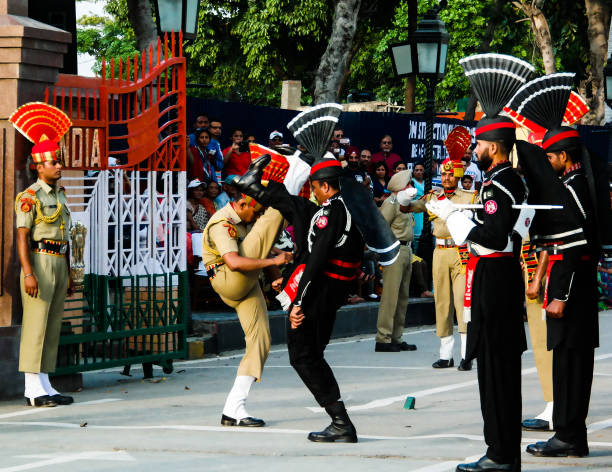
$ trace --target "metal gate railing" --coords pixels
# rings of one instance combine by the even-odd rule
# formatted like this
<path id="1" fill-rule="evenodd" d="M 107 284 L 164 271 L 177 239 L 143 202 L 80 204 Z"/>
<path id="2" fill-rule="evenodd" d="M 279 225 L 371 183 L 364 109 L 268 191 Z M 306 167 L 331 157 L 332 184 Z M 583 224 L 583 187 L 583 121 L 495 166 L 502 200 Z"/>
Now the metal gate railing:
<path id="1" fill-rule="evenodd" d="M 60 144 L 67 165 L 61 184 L 65 186 L 74 224 L 78 222 L 87 229 L 81 254 L 85 276 L 82 290 L 66 300 L 56 375 L 138 363 L 159 363 L 169 370 L 173 359 L 186 357 L 186 311 L 188 307 L 188 279 L 186 269 L 186 187 L 185 60 L 182 56 L 182 36 L 176 44 L 173 37 L 158 41 L 155 50 L 151 47 L 132 60 L 103 62 L 101 78 L 60 75 L 57 83 L 46 94 L 46 101 L 62 109 L 73 120 L 73 126 Z"/>

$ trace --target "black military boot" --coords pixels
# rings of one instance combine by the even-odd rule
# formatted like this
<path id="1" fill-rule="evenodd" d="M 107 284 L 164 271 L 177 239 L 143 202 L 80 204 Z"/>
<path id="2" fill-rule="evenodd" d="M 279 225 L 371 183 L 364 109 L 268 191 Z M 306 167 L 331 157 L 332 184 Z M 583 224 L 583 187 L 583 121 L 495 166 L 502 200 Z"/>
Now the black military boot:
<path id="1" fill-rule="evenodd" d="M 335 442 L 354 443 L 358 442 L 356 430 L 349 417 L 342 401 L 338 401 L 324 408 L 332 419 L 332 423 L 322 431 L 318 432 L 311 432 L 308 436 L 308 440 L 315 442 Z"/>
<path id="2" fill-rule="evenodd" d="M 270 163 L 272 157 L 268 154 L 264 154 L 250 164 L 246 173 L 240 177 L 236 178 L 231 183 L 235 186 L 244 194 L 253 198 L 261 204 L 263 198 L 264 200 L 265 188 L 261 183 L 261 180 L 264 168 Z"/>

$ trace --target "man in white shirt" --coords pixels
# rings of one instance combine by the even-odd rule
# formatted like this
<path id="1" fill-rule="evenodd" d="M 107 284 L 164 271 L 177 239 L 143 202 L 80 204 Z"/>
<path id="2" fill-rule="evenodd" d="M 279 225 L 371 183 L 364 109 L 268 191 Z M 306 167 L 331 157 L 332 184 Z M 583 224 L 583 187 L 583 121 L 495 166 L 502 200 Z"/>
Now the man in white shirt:
<path id="1" fill-rule="evenodd" d="M 462 158 L 463 167 L 463 171 L 464 175 L 472 176 L 473 182 L 472 189 L 478 190 L 482 181 L 482 173 L 479 169 L 476 163 L 472 161 L 474 143 L 466 150 L 466 152 Z M 461 180 L 459 182 L 459 187 L 463 189 L 463 186 Z"/>

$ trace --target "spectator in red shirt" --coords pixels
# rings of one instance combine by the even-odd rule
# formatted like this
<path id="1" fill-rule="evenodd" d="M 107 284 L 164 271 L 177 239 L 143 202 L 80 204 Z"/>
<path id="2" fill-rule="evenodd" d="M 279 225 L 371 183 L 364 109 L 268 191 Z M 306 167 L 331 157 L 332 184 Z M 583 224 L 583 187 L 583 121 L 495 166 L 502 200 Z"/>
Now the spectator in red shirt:
<path id="1" fill-rule="evenodd" d="M 242 143 L 244 138 L 244 134 L 242 130 L 237 128 L 233 131 L 231 136 L 232 144 L 222 151 L 224 160 L 223 175 L 224 178 L 230 175 L 236 175 L 241 176 L 246 172 L 251 161 L 250 153 L 247 151 L 240 152 L 240 143 Z"/>
<path id="2" fill-rule="evenodd" d="M 393 175 L 394 164 L 399 161 L 402 161 L 402 158 L 398 155 L 392 152 L 393 145 L 392 143 L 392 139 L 390 135 L 386 135 L 381 139 L 380 146 L 381 150 L 372 156 L 371 163 L 371 168 L 373 169 L 375 164 L 379 162 L 385 162 L 386 166 L 390 171 L 389 178 Z"/>
<path id="3" fill-rule="evenodd" d="M 207 147 L 210 142 L 210 134 L 208 130 L 204 128 L 202 128 L 195 131 L 196 146 L 190 146 L 187 152 L 188 176 L 191 179 L 197 179 L 203 182 L 207 183 L 211 181 L 217 181 L 217 176 L 210 158 Z"/>

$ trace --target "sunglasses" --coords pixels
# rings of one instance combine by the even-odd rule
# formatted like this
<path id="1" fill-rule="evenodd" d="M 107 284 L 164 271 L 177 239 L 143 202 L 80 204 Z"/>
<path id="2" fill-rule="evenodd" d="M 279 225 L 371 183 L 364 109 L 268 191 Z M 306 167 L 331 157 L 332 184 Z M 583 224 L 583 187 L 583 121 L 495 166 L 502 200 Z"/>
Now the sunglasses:
<path id="1" fill-rule="evenodd" d="M 271 140 L 274 141 L 282 141 L 283 138 L 279 137 L 275 137 Z"/>

